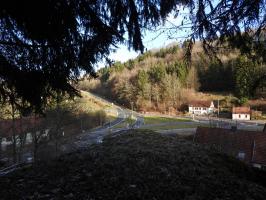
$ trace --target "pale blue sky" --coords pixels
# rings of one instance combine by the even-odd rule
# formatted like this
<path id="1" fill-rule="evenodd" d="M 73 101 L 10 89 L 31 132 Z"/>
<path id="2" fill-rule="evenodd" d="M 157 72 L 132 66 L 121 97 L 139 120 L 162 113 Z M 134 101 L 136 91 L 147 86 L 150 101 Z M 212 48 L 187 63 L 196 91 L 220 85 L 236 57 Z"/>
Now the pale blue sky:
<path id="1" fill-rule="evenodd" d="M 145 48 L 145 49 L 149 50 L 164 47 L 171 43 L 176 42 L 181 42 L 189 35 L 190 31 L 190 22 L 188 19 L 184 19 L 184 16 L 187 15 L 188 10 L 184 10 L 177 16 L 179 17 L 174 17 L 174 15 L 170 14 L 166 21 L 164 25 L 160 25 L 162 26 L 156 28 L 156 30 L 147 30 L 147 31 L 143 33 L 143 41 Z M 119 45 L 118 48 L 115 53 L 110 53 L 112 54 L 108 57 L 111 59 L 115 61 L 125 62 L 126 61 L 133 58 L 137 57 L 140 53 L 133 51 L 134 50 L 129 51 L 127 46 L 123 45 Z M 183 26 L 182 24 L 183 29 L 177 29 L 179 28 L 172 29 L 174 26 L 177 27 L 181 26 L 182 22 L 183 20 Z M 104 67 L 104 63 L 99 63 L 97 68 L 101 68 Z"/>

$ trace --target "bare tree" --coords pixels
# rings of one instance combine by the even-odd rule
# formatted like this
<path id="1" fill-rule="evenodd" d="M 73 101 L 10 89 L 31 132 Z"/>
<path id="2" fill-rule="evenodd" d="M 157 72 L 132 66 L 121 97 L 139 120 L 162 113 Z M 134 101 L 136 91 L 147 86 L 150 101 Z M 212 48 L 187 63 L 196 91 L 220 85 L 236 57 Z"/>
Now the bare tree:
<path id="1" fill-rule="evenodd" d="M 26 126 L 26 121 L 22 121 L 22 115 L 20 115 L 19 122 L 18 121 L 19 125 L 18 124 L 19 132 L 18 130 L 19 134 L 18 137 L 19 141 L 18 156 L 18 161 L 20 162 L 22 158 L 23 151 L 25 144 L 26 136 L 27 132 L 26 134 L 24 127 Z"/>

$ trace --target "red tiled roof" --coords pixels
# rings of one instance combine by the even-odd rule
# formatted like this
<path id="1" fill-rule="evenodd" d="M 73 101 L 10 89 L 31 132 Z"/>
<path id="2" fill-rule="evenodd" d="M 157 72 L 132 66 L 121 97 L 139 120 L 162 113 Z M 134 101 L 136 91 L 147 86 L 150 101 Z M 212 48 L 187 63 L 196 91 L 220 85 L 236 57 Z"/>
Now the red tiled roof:
<path id="1" fill-rule="evenodd" d="M 211 106 L 211 102 L 213 101 L 193 101 L 189 102 L 188 106 L 189 104 L 189 106 L 198 107 L 210 107 Z"/>
<path id="2" fill-rule="evenodd" d="M 251 110 L 250 111 L 250 107 L 233 107 L 232 112 L 234 114 L 250 114 Z"/>
<path id="3" fill-rule="evenodd" d="M 241 152 L 245 153 L 245 157 L 244 161 L 247 163 L 254 163 L 266 165 L 266 133 L 262 132 L 253 131 L 235 130 L 235 131 L 228 129 L 216 128 L 198 127 L 196 133 L 195 138 L 195 142 L 203 144 L 213 145 L 220 149 L 224 152 L 235 157 Z"/>

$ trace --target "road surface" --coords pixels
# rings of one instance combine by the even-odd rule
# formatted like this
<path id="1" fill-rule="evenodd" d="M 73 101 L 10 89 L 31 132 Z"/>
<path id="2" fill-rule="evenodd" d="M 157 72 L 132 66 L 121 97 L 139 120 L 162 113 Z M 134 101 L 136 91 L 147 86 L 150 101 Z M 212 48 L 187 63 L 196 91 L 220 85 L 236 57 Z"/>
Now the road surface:
<path id="1" fill-rule="evenodd" d="M 138 113 L 125 108 L 123 108 L 117 105 L 110 101 L 91 93 L 89 94 L 98 100 L 108 104 L 111 105 L 111 109 L 116 109 L 118 116 L 117 114 L 117 118 L 113 121 L 107 123 L 102 126 L 86 132 L 78 136 L 73 140 L 75 141 L 70 141 L 70 144 L 64 145 L 62 146 L 62 150 L 65 152 L 71 151 L 75 149 L 85 148 L 92 144 L 98 143 L 102 142 L 104 137 L 110 134 L 117 132 L 117 131 L 126 129 L 127 128 L 118 129 L 114 129 L 114 127 L 121 123 L 123 123 L 128 117 L 132 116 L 136 120 L 135 121 L 131 126 L 131 128 L 137 128 L 141 127 L 144 123 L 144 119 L 142 115 Z"/>

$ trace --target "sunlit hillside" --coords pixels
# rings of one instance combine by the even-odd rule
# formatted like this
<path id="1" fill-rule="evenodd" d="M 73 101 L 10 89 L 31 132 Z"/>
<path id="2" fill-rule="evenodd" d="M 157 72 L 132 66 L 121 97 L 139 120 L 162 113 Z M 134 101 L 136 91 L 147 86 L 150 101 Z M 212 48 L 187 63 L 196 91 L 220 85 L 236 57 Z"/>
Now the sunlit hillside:
<path id="1" fill-rule="evenodd" d="M 99 78 L 95 79 L 85 79 L 78 84 L 81 89 L 88 90 L 111 99 L 131 108 L 133 106 L 140 111 L 156 111 L 165 112 L 171 110 L 178 110 L 182 112 L 184 105 L 193 100 L 224 100 L 226 105 L 230 105 L 247 103 L 248 99 L 261 97 L 254 88 L 262 88 L 265 82 L 254 86 L 257 79 L 262 72 L 265 72 L 265 66 L 258 62 L 252 62 L 249 58 L 240 55 L 240 51 L 226 47 L 218 49 L 215 55 L 209 56 L 205 52 L 200 42 L 195 43 L 190 57 L 187 56 L 186 42 L 181 46 L 176 44 L 169 47 L 146 52 L 135 59 L 130 60 L 124 63 L 116 62 L 110 67 L 103 68 L 98 71 Z"/>

